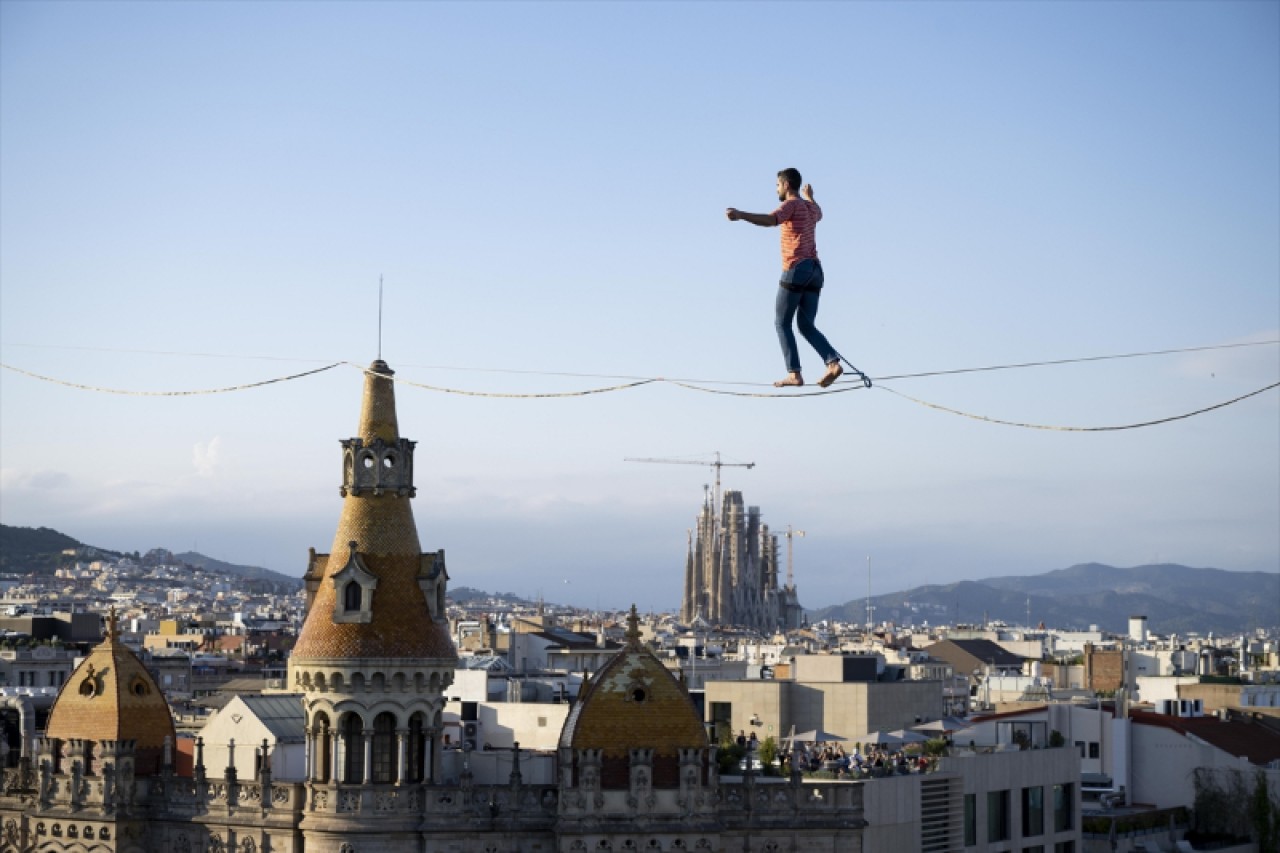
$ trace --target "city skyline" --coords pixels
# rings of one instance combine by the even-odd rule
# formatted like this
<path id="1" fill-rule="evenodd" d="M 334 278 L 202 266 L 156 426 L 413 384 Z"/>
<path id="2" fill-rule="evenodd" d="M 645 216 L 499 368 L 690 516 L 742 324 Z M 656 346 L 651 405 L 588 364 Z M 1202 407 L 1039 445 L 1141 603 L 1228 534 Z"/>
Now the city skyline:
<path id="1" fill-rule="evenodd" d="M 818 321 L 839 349 L 874 377 L 1250 343 L 1175 354 L 878 382 L 929 403 L 1002 420 L 1087 428 L 1160 420 L 1216 405 L 1275 383 L 1279 369 L 1280 266 L 1280 6 L 1232 2 L 1166 5 L 630 4 L 59 4 L 3 3 L 0 15 L 0 361 L 66 383 L 144 392 L 228 388 L 382 356 L 396 372 L 402 434 L 418 442 L 415 514 L 424 549 L 446 548 L 454 584 L 597 607 L 677 607 L 688 540 L 711 469 L 625 463 L 629 456 L 755 462 L 722 474 L 775 532 L 795 526 L 795 576 L 805 605 L 864 597 L 872 558 L 872 593 L 1097 562 L 1120 566 L 1160 563 L 1280 572 L 1280 403 L 1274 390 L 1206 414 L 1143 429 L 1088 434 L 1022 429 L 960 418 L 875 389 L 788 400 L 725 396 L 659 383 L 584 398 L 518 399 L 439 393 L 421 385 L 498 395 L 576 392 L 666 376 L 704 389 L 768 395 L 782 370 L 772 326 L 778 233 L 724 221 L 724 207 L 771 211 L 774 172 L 797 166 L 825 209 L 817 240 L 829 280 Z M 115 551 L 164 547 L 301 576 L 309 547 L 326 550 L 340 506 L 339 440 L 351 436 L 362 375 L 345 365 L 303 378 L 232 393 L 161 397 L 94 393 L 0 370 L 0 522 L 52 528 Z M 794 55 L 806 58 L 803 86 L 787 70 Z"/>

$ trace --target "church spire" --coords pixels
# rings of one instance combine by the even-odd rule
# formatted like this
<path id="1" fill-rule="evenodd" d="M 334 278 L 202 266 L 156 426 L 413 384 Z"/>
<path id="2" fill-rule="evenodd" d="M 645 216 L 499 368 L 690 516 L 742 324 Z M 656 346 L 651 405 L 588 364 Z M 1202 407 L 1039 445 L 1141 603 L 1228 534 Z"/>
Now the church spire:
<path id="1" fill-rule="evenodd" d="M 444 605 L 446 575 L 442 553 L 422 553 L 410 501 L 415 494 L 413 456 L 415 443 L 399 434 L 395 400 L 394 371 L 379 358 L 366 370 L 357 435 L 341 441 L 343 463 L 342 510 L 329 554 L 315 556 L 309 578 L 315 592 L 293 653 L 298 660 L 327 659 L 405 658 L 453 661 L 457 655 L 448 636 Z"/>
<path id="2" fill-rule="evenodd" d="M 340 492 L 343 496 L 369 494 L 376 496 L 386 494 L 412 498 L 416 493 L 413 478 L 413 453 L 416 442 L 400 437 L 398 430 L 393 379 L 394 373 L 385 362 L 377 360 L 366 370 L 365 390 L 357 436 L 340 442 L 343 448 L 343 481 Z"/>
<path id="3" fill-rule="evenodd" d="M 359 431 L 359 436 L 368 442 L 380 438 L 387 442 L 395 442 L 399 437 L 394 390 L 394 372 L 387 363 L 379 358 L 366 369 L 366 391 L 363 399 Z"/>

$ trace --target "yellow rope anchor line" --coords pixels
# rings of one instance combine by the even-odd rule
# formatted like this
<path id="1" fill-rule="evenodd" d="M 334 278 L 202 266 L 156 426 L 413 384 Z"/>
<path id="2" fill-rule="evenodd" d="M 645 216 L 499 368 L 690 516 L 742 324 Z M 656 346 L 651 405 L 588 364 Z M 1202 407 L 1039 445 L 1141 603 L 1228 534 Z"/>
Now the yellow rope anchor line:
<path id="1" fill-rule="evenodd" d="M 558 398 L 586 396 L 628 389 L 648 384 L 665 381 L 660 378 L 650 378 L 613 386 L 566 392 L 547 392 L 522 394 L 501 392 L 483 392 L 429 385 L 393 376 L 349 362 L 342 362 L 365 374 L 391 380 L 396 383 L 431 391 L 465 396 L 516 399 Z"/>
<path id="2" fill-rule="evenodd" d="M 341 361 L 308 371 L 246 384 L 210 389 L 167 391 L 142 391 L 101 387 L 62 380 L 1 363 L 0 367 L 36 379 L 74 389 L 129 396 L 166 397 L 217 394 L 251 389 L 307 377 L 345 365 L 360 371 L 424 390 L 466 396 L 505 399 L 546 399 L 590 396 L 658 383 L 668 384 L 688 390 L 727 396 L 754 398 L 792 398 L 821 396 L 863 389 L 862 381 L 840 383 L 834 387 L 809 391 L 782 390 L 769 392 L 734 391 L 705 387 L 706 384 L 731 384 L 712 380 L 692 381 L 660 377 L 642 378 L 616 385 L 575 391 L 531 393 L 484 392 L 431 385 L 384 374 L 348 361 Z M 1100 432 L 1133 429 L 1158 425 L 1188 418 L 1232 405 L 1280 386 L 1277 382 L 1227 401 L 1190 412 L 1138 423 L 1102 426 L 1073 426 L 1038 424 L 1001 419 L 967 412 L 933 403 L 905 394 L 883 385 L 877 387 L 916 404 L 955 415 L 989 423 L 1028 429 L 1073 432 Z M 913 378 L 990 370 L 1012 369 L 1184 352 L 1190 352 L 1279 343 L 1275 340 L 1255 343 L 1199 347 L 1185 349 L 1035 362 L 883 377 L 891 379 Z"/>
<path id="3" fill-rule="evenodd" d="M 235 392 L 307 377 L 340 366 L 344 362 L 336 362 L 323 367 L 300 373 L 240 385 L 210 389 L 166 391 L 144 391 L 93 386 L 58 379 L 18 368 L 8 364 L 0 363 L 0 367 L 32 378 L 75 389 L 127 396 L 149 396 L 160 397 L 205 395 Z"/>
<path id="4" fill-rule="evenodd" d="M 834 386 L 822 389 L 806 391 L 745 392 L 708 388 L 688 382 L 676 380 L 664 380 L 666 383 L 690 390 L 713 394 L 739 397 L 784 399 L 791 398 L 820 396 L 851 391 L 864 390 L 864 386 L 860 380 L 855 383 L 842 384 L 838 387 Z M 803 386 L 788 386 L 792 387 L 805 387 Z"/>
<path id="5" fill-rule="evenodd" d="M 1125 430 L 1153 426 L 1191 417 L 1225 407 L 1276 388 L 1280 386 L 1280 381 L 1227 401 L 1186 413 L 1149 421 L 1119 425 L 1089 427 L 1034 424 L 999 419 L 970 413 L 928 402 L 894 390 L 883 385 L 876 386 L 888 392 L 923 406 L 952 414 L 985 422 L 1028 429 L 1076 432 L 1096 432 Z"/>

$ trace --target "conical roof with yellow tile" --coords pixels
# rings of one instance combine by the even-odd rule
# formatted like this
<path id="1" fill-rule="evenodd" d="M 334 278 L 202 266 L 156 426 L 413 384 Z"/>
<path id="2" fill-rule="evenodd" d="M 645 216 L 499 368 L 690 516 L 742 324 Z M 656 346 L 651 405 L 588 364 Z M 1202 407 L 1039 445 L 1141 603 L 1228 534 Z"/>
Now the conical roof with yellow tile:
<path id="1" fill-rule="evenodd" d="M 322 555 L 322 577 L 292 655 L 293 661 L 392 658 L 456 660 L 456 653 L 445 626 L 433 620 L 420 580 L 425 562 L 434 555 L 422 555 L 409 495 L 392 490 L 346 490 L 342 511 L 329 555 Z M 380 359 L 366 370 L 358 437 L 368 447 L 379 441 L 388 446 L 400 442 L 392 370 Z M 377 577 L 371 603 L 372 617 L 368 622 L 338 622 L 334 620 L 337 592 L 332 577 L 344 568 L 348 552 L 358 556 L 361 567 Z"/>
<path id="2" fill-rule="evenodd" d="M 145 775 L 160 772 L 166 738 L 175 743 L 175 727 L 166 699 L 141 661 L 119 638 L 116 616 L 113 609 L 107 619 L 107 634 L 61 688 L 50 713 L 45 733 L 46 737 L 63 740 L 82 739 L 96 741 L 132 740 L 136 742 L 135 773 Z"/>
<path id="3" fill-rule="evenodd" d="M 634 748 L 652 749 L 656 757 L 676 758 L 681 750 L 706 749 L 709 744 L 700 716 L 686 689 L 641 642 L 636 609 L 633 605 L 628 620 L 627 645 L 592 677 L 567 719 L 558 745 L 576 750 L 600 750 L 605 759 L 623 759 Z"/>

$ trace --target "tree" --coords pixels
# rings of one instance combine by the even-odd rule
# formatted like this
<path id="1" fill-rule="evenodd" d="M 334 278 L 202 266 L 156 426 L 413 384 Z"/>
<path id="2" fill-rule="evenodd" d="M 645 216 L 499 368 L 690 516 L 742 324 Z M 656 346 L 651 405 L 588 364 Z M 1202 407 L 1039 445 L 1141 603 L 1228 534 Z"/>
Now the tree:
<path id="1" fill-rule="evenodd" d="M 722 775 L 736 774 L 740 763 L 746 753 L 746 748 L 738 746 L 731 733 L 727 733 L 721 738 L 717 755 L 719 770 Z"/>
<path id="2" fill-rule="evenodd" d="M 1254 787 L 1249 806 L 1249 818 L 1252 825 L 1254 838 L 1260 851 L 1275 850 L 1280 844 L 1280 809 L 1271 800 L 1266 773 L 1259 769 L 1256 774 Z"/>
<path id="3" fill-rule="evenodd" d="M 770 735 L 760 742 L 758 749 L 758 754 L 763 767 L 763 771 L 764 775 L 775 775 L 777 771 L 775 766 L 778 750 L 778 744 L 774 737 Z"/>

